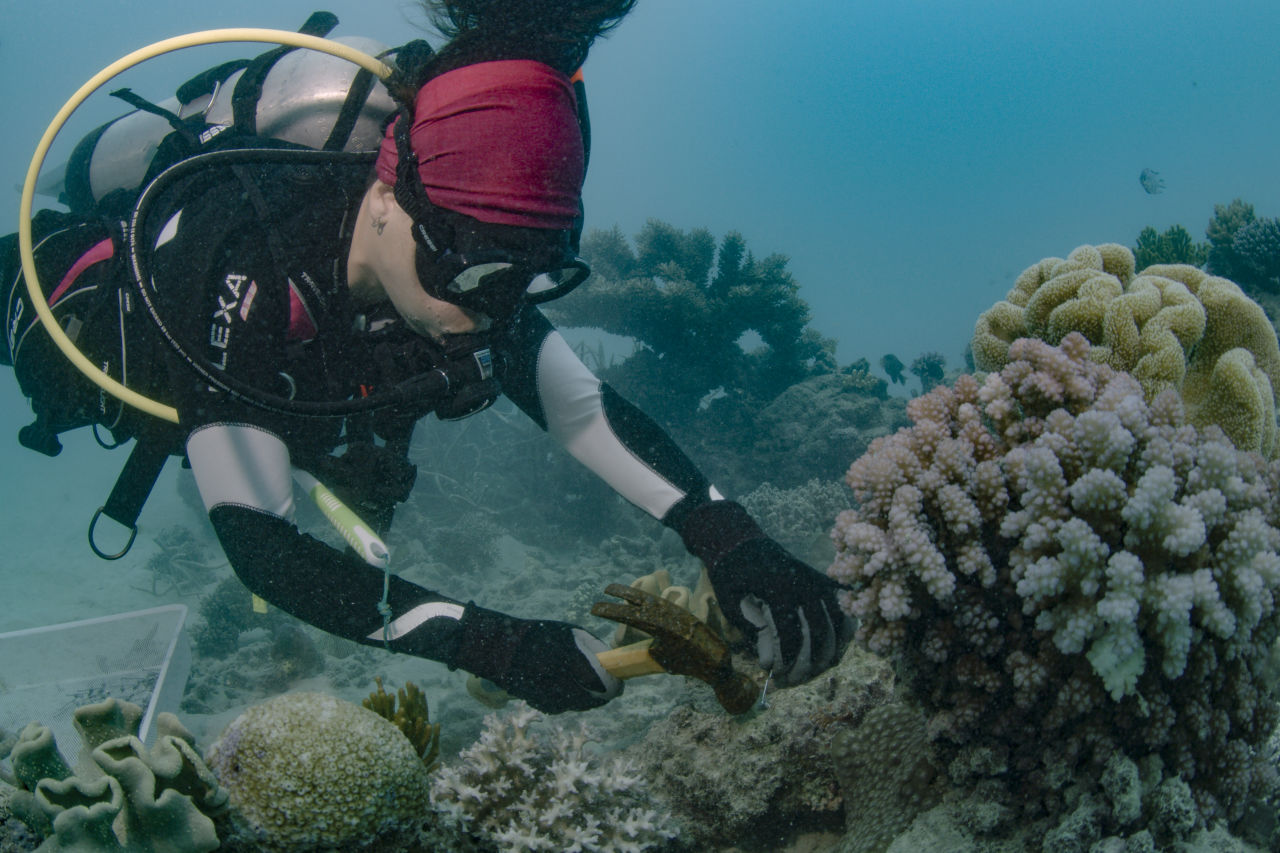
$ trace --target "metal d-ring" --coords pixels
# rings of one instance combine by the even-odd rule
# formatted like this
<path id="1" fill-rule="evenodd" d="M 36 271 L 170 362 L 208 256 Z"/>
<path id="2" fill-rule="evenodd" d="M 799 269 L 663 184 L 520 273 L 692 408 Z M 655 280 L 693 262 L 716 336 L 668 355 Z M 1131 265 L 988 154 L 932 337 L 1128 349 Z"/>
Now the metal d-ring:
<path id="1" fill-rule="evenodd" d="M 122 550 L 113 555 L 104 552 L 97 546 L 94 538 L 97 523 L 105 510 L 105 506 L 99 508 L 95 512 L 88 528 L 88 540 L 90 547 L 99 558 L 106 560 L 117 560 L 126 555 L 135 541 L 138 530 L 136 523 L 129 526 L 130 535 Z"/>

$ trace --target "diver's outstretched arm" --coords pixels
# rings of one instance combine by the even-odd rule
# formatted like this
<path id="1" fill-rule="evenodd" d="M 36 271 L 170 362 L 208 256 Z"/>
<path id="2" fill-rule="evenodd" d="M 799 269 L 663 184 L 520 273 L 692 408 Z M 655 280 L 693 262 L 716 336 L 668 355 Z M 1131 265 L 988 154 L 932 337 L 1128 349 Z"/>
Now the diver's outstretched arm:
<path id="1" fill-rule="evenodd" d="M 697 467 L 659 425 L 597 377 L 579 359 L 561 335 L 537 309 L 529 305 L 520 312 L 495 343 L 502 372 L 500 382 L 504 394 L 575 457 L 629 501 L 680 532 L 676 521 L 684 515 L 687 508 L 722 498 Z"/>
<path id="2" fill-rule="evenodd" d="M 192 431 L 186 449 L 213 527 L 235 572 L 252 592 L 288 613 L 327 632 L 361 643 L 434 660 L 482 676 L 544 711 L 584 710 L 602 704 L 620 692 L 623 686 L 600 665 L 595 655 L 608 647 L 579 627 L 557 621 L 520 619 L 452 599 L 367 564 L 352 553 L 339 551 L 299 530 L 293 521 L 293 495 L 289 452 L 282 439 L 261 427 L 217 422 Z"/>
<path id="3" fill-rule="evenodd" d="M 654 421 L 594 376 L 542 314 L 530 306 L 509 326 L 501 344 L 506 371 L 500 380 L 505 393 L 577 458 L 623 496 L 680 534 L 689 551 L 703 561 L 725 615 L 755 644 L 758 661 L 784 684 L 800 683 L 837 663 L 852 634 L 852 625 L 837 605 L 834 582 L 789 554 L 768 536 L 739 504 L 724 499 L 668 435 Z"/>

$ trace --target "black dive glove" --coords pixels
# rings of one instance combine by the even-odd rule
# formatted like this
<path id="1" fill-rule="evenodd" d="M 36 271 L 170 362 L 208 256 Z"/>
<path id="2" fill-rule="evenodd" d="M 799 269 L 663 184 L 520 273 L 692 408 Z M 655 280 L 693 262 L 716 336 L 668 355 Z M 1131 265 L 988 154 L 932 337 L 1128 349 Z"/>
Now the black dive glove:
<path id="1" fill-rule="evenodd" d="M 623 683 L 600 666 L 595 653 L 607 650 L 608 646 L 582 628 L 563 622 L 543 620 L 524 620 L 469 604 L 462 615 L 458 648 L 449 664 L 489 680 L 514 696 L 547 713 L 590 709 L 604 704 L 622 691 Z"/>
<path id="2" fill-rule="evenodd" d="M 798 684 L 836 664 L 852 634 L 852 622 L 837 606 L 836 583 L 786 552 L 780 545 L 768 537 L 739 504 L 725 500 L 709 502 L 691 511 L 680 532 L 686 547 L 705 564 L 719 604 L 729 622 L 755 641 L 759 663 L 784 685 Z"/>

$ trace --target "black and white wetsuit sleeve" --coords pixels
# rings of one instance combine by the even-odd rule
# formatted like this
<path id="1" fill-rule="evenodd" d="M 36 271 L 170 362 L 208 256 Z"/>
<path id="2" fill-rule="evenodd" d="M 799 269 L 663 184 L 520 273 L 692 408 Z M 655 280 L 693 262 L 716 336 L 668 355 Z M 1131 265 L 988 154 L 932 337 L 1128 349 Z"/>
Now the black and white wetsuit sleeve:
<path id="1" fill-rule="evenodd" d="M 274 414 L 237 401 L 211 388 L 176 359 L 170 383 L 187 437 L 186 451 L 212 525 L 236 574 L 249 589 L 273 605 L 328 632 L 369 645 L 384 643 L 384 623 L 378 608 L 383 592 L 384 572 L 301 531 L 296 525 L 290 446 L 304 446 L 311 431 L 331 429 L 333 422 Z M 174 327 L 213 364 L 256 386 L 276 389 L 290 332 L 289 281 L 281 282 L 255 233 L 228 233 L 225 210 L 204 207 L 182 211 L 161 234 L 153 257 L 155 289 L 191 295 L 186 298 L 169 298 Z M 458 652 L 464 605 L 392 575 L 388 597 L 392 617 L 386 633 L 392 649 L 452 664 Z M 207 270 L 198 280 L 192 270 Z"/>
<path id="2" fill-rule="evenodd" d="M 503 393 L 580 461 L 629 501 L 680 533 L 690 510 L 722 497 L 662 428 L 590 371 L 540 311 L 529 305 L 522 310 L 496 343 L 503 372 L 500 378 Z"/>

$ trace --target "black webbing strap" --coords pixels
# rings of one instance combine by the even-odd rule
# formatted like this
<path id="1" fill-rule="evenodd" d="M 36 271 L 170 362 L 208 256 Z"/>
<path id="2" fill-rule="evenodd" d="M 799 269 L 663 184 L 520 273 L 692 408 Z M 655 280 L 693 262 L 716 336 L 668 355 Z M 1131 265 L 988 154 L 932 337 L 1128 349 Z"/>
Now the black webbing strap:
<path id="1" fill-rule="evenodd" d="M 248 59 L 239 59 L 226 62 L 200 73 L 183 84 L 176 89 L 176 96 L 180 103 L 186 105 L 202 96 L 214 94 L 219 86 L 235 73 L 247 67 L 252 61 Z"/>
<path id="2" fill-rule="evenodd" d="M 398 159 L 396 166 L 397 178 L 394 191 L 396 201 L 412 220 L 412 232 L 420 248 L 427 253 L 433 261 L 439 258 L 453 242 L 453 231 L 438 207 L 430 201 L 418 171 L 418 157 L 410 142 L 413 114 L 409 106 L 401 106 L 394 121 L 393 137 L 397 147 Z"/>
<path id="3" fill-rule="evenodd" d="M 353 80 L 345 100 L 322 150 L 329 151 L 341 151 L 346 145 L 373 88 L 375 77 L 372 72 L 362 67 L 358 71 Z"/>
<path id="4" fill-rule="evenodd" d="M 262 94 L 265 79 L 277 61 L 283 56 L 295 48 L 287 46 L 281 46 L 256 57 L 246 68 L 236 84 L 232 100 L 233 126 L 246 135 L 253 136 L 257 134 L 257 107 Z"/>
<path id="5" fill-rule="evenodd" d="M 258 182 L 245 164 L 237 164 L 229 167 L 239 182 L 246 198 L 250 201 L 263 225 L 262 236 L 266 241 L 273 265 L 280 282 L 291 283 L 306 290 L 323 309 L 328 309 L 333 301 L 330 294 L 323 291 L 302 275 L 296 281 L 290 274 L 289 254 L 286 250 L 279 218 L 280 206 L 269 203 Z M 314 317 L 322 337 L 333 336 L 342 325 L 341 321 L 331 316 L 332 312 L 328 310 L 319 310 Z"/>
<path id="6" fill-rule="evenodd" d="M 575 92 L 577 108 L 577 120 L 583 143 L 584 153 L 584 177 L 589 164 L 591 144 L 591 135 L 589 114 L 585 82 L 579 73 L 571 80 Z"/>
<path id="7" fill-rule="evenodd" d="M 138 95 L 128 88 L 121 88 L 111 92 L 110 95 L 127 103 L 136 109 L 156 115 L 165 119 L 177 131 L 194 139 L 195 134 L 183 121 L 177 114 Z"/>
<path id="8" fill-rule="evenodd" d="M 88 528 L 88 539 L 91 548 L 98 557 L 108 560 L 119 559 L 128 553 L 137 535 L 137 521 L 170 453 L 169 443 L 156 437 L 144 435 L 138 439 L 112 489 L 105 504 L 96 511 Z M 107 553 L 99 548 L 95 540 L 95 532 L 98 521 L 103 514 L 130 531 L 128 540 L 118 553 Z"/>
<path id="9" fill-rule="evenodd" d="M 580 71 L 572 77 L 577 106 L 577 120 L 583 144 L 584 157 L 583 162 L 583 179 L 584 183 L 590 159 L 591 149 L 591 131 L 585 83 Z M 579 252 L 582 233 L 585 226 L 585 211 L 583 198 L 580 191 L 578 202 L 579 212 L 570 231 L 570 245 L 575 255 Z"/>
<path id="10" fill-rule="evenodd" d="M 257 108 L 266 78 L 280 58 L 296 48 L 289 46 L 281 46 L 260 55 L 250 62 L 236 84 L 232 100 L 233 124 L 236 129 L 251 136 L 257 134 L 256 119 Z M 338 18 L 330 12 L 314 12 L 297 32 L 324 38 L 338 25 Z"/>

